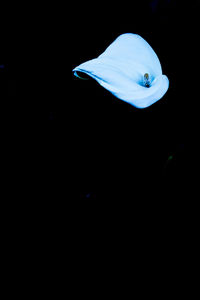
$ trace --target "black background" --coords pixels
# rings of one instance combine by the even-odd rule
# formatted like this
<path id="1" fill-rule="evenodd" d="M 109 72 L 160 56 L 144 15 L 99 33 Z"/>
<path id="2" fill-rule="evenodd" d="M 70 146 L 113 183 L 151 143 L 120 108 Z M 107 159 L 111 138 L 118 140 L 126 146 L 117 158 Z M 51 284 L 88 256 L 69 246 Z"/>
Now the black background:
<path id="1" fill-rule="evenodd" d="M 142 286 L 144 270 L 149 282 L 153 272 L 157 272 L 156 287 L 163 278 L 160 274 L 169 274 L 174 284 L 167 283 L 163 290 L 169 291 L 169 287 L 176 286 L 179 294 L 178 278 L 184 277 L 192 264 L 197 238 L 195 231 L 198 227 L 198 190 L 199 88 L 199 1 L 184 2 L 180 1 L 155 0 L 151 1 L 98 2 L 31 4 L 13 4 L 7 9 L 1 8 L 1 31 L 0 63 L 5 66 L 0 71 L 1 102 L 1 186 L 3 191 L 1 200 L 2 230 L 6 240 L 1 249 L 5 249 L 6 256 L 2 256 L 5 262 L 8 275 L 20 279 L 20 271 L 25 275 L 29 291 L 34 292 L 38 285 L 50 293 L 58 280 L 58 286 L 72 286 L 74 292 L 89 292 L 92 284 L 99 293 L 104 285 L 93 276 L 97 273 L 111 283 L 112 272 L 122 283 L 121 276 L 127 275 L 126 284 L 132 287 L 132 279 L 128 271 L 133 272 L 138 264 L 140 272 L 135 273 Z M 162 99 L 150 107 L 140 110 L 116 98 L 92 80 L 82 81 L 73 76 L 72 69 L 81 63 L 97 56 L 119 35 L 127 32 L 140 34 L 152 47 L 159 56 L 163 70 L 170 80 L 169 89 Z M 11 273 L 8 264 L 16 271 Z M 26 276 L 30 272 L 34 280 Z M 56 296 L 61 288 L 56 288 Z M 119 291 L 113 285 L 113 291 Z"/>
<path id="2" fill-rule="evenodd" d="M 170 80 L 170 87 L 164 98 L 147 109 L 139 110 L 115 98 L 93 81 L 90 82 L 72 79 L 73 89 L 73 101 L 78 115 L 75 119 L 78 126 L 76 141 L 76 147 L 78 163 L 77 172 L 81 198 L 116 199 L 128 199 L 134 202 L 143 197 L 147 202 L 151 196 L 162 200 L 167 195 L 168 201 L 175 193 L 177 201 L 187 192 L 190 197 L 194 189 L 196 159 L 195 152 L 197 137 L 198 119 L 196 115 L 198 103 L 197 85 L 195 83 L 198 77 L 198 64 L 197 60 L 199 48 L 198 41 L 198 20 L 199 6 L 197 2 L 188 3 L 177 1 L 142 1 L 137 4 L 134 0 L 132 4 L 126 2 L 111 6 L 99 5 L 93 8 L 84 4 L 75 11 L 73 25 L 72 62 L 72 69 L 81 63 L 99 55 L 119 35 L 126 32 L 138 33 L 149 42 L 160 58 L 163 70 Z"/>
<path id="3" fill-rule="evenodd" d="M 17 5 L 6 11 L 1 21 L 1 62 L 5 67 L 0 69 L 2 98 L 2 112 L 3 132 L 11 145 L 8 150 L 12 163 L 24 168 L 23 175 L 31 174 L 26 184 L 31 186 L 31 194 L 40 189 L 44 192 L 44 197 L 51 197 L 67 199 L 98 200 L 108 199 L 112 202 L 115 198 L 133 200 L 144 196 L 146 200 L 152 195 L 162 198 L 166 193 L 170 195 L 173 188 L 184 194 L 190 178 L 195 178 L 195 152 L 198 133 L 198 57 L 199 53 L 198 36 L 199 27 L 198 23 L 199 5 L 197 1 L 192 1 L 189 6 L 186 2 L 162 0 L 164 1 L 150 1 L 114 3 L 73 3 L 69 6 L 59 5 L 24 6 Z M 117 36 L 127 32 L 138 33 L 153 47 L 161 62 L 163 71 L 168 76 L 170 83 L 169 89 L 164 98 L 148 108 L 141 110 L 117 99 L 93 80 L 83 81 L 73 77 L 72 69 L 83 62 L 100 55 Z M 13 178 L 20 176 L 20 168 L 16 167 Z M 194 190 L 188 187 L 188 191 Z"/>
<path id="4" fill-rule="evenodd" d="M 148 193 L 157 193 L 161 198 L 174 187 L 179 191 L 183 190 L 191 177 L 195 177 L 193 168 L 197 138 L 198 119 L 197 115 L 198 97 L 198 28 L 199 3 L 193 0 L 189 5 L 184 2 L 163 0 L 155 1 L 128 2 L 111 4 L 105 3 L 73 3 L 69 6 L 57 5 L 13 6 L 11 10 L 5 10 L 5 14 L 1 21 L 1 62 L 5 67 L 0 69 L 2 97 L 2 129 L 12 146 L 8 150 L 12 164 L 21 164 L 24 168 L 24 175 L 33 174 L 27 184 L 33 186 L 32 192 L 38 188 L 44 191 L 44 195 L 53 195 L 57 197 L 80 199 L 104 199 L 129 198 L 131 202 L 138 195 L 148 198 Z M 117 99 L 94 81 L 81 81 L 73 76 L 72 69 L 81 63 L 101 54 L 116 37 L 125 32 L 138 33 L 153 47 L 161 62 L 163 70 L 170 80 L 170 87 L 164 98 L 148 108 L 141 110 Z M 19 168 L 16 167 L 13 177 L 20 176 Z"/>

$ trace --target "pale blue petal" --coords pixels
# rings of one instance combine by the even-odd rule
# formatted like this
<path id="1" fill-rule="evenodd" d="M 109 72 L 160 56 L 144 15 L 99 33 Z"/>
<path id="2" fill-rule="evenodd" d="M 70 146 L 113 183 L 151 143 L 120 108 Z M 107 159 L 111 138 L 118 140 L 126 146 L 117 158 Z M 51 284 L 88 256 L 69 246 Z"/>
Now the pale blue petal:
<path id="1" fill-rule="evenodd" d="M 167 76 L 163 75 L 161 65 L 156 54 L 149 44 L 141 37 L 136 34 L 128 33 L 119 36 L 100 56 L 96 58 L 83 63 L 74 69 L 75 74 L 77 77 L 77 71 L 85 73 L 93 78 L 101 85 L 108 90 L 118 98 L 131 104 L 139 108 L 144 108 L 151 105 L 163 97 L 169 86 L 169 81 Z M 145 87 L 144 82 L 144 73 L 148 73 L 150 77 L 151 83 L 150 87 Z"/>

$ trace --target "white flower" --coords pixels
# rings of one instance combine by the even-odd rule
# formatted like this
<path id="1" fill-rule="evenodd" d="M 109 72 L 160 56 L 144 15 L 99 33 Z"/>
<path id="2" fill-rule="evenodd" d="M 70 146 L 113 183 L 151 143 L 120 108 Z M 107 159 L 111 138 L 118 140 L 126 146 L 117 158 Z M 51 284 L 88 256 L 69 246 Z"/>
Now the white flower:
<path id="1" fill-rule="evenodd" d="M 83 72 L 95 79 L 98 83 L 108 90 L 118 98 L 129 103 L 138 108 L 146 108 L 162 98 L 168 89 L 169 83 L 167 76 L 163 75 L 161 65 L 156 54 L 149 44 L 139 35 L 130 33 L 120 35 L 99 57 L 98 57 L 81 64 L 73 70 L 75 75 L 78 76 L 76 72 Z"/>

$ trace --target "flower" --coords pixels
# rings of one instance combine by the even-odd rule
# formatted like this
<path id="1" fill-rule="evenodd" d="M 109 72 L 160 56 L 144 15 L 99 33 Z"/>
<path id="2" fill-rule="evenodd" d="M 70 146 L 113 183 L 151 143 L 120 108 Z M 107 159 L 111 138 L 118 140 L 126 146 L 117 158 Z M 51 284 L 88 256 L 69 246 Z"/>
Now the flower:
<path id="1" fill-rule="evenodd" d="M 83 72 L 95 79 L 98 83 L 118 98 L 129 103 L 138 108 L 146 108 L 162 98 L 168 89 L 169 83 L 167 76 L 162 74 L 162 70 L 160 62 L 156 54 L 149 44 L 139 35 L 130 33 L 126 33 L 121 35 L 98 57 L 81 64 L 73 69 L 74 75 L 78 76 L 77 72 Z"/>

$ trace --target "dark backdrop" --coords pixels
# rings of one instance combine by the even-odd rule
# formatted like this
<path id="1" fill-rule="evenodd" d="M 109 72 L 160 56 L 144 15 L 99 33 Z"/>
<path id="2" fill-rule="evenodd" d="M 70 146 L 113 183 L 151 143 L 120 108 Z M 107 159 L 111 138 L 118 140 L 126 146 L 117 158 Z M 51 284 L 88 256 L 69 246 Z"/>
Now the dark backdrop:
<path id="1" fill-rule="evenodd" d="M 170 288 L 179 295 L 188 288 L 190 296 L 196 281 L 191 274 L 196 274 L 191 268 L 196 267 L 197 235 L 195 230 L 198 226 L 198 154 L 199 120 L 198 113 L 199 91 L 199 6 L 198 1 L 155 1 L 116 1 L 113 5 L 108 1 L 58 3 L 11 4 L 7 9 L 1 8 L 0 42 L 1 134 L 1 234 L 6 237 L 2 244 L 2 260 L 5 264 L 4 278 L 8 286 L 6 292 L 15 291 L 37 293 L 37 287 L 52 294 L 58 298 L 58 293 L 70 293 L 92 294 L 103 293 L 110 285 L 112 294 L 122 287 L 123 297 L 128 285 L 135 294 L 135 276 L 141 287 L 140 293 L 147 290 L 144 280 L 153 282 L 148 290 L 158 293 L 161 286 L 162 293 L 172 293 Z M 100 54 L 119 35 L 126 32 L 138 33 L 152 46 L 160 59 L 163 69 L 170 82 L 169 90 L 162 99 L 147 109 L 139 110 L 116 98 L 94 81 L 81 81 L 73 76 L 72 69 L 79 64 Z M 16 285 L 11 284 L 10 276 Z M 188 287 L 191 280 L 192 288 Z"/>
<path id="2" fill-rule="evenodd" d="M 197 122 L 195 125 L 198 97 L 197 89 L 198 67 L 198 16 L 199 6 L 196 1 L 189 4 L 176 1 L 141 1 L 138 5 L 135 1 L 131 3 L 116 4 L 112 6 L 98 5 L 94 7 L 83 5 L 72 11 L 73 17 L 73 41 L 71 45 L 72 55 L 71 68 L 98 55 L 119 35 L 126 32 L 138 33 L 149 42 L 160 58 L 164 74 L 168 76 L 170 83 L 169 89 L 164 98 L 148 108 L 141 110 L 117 99 L 93 81 L 82 81 L 72 77 L 73 92 L 72 97 L 75 108 L 75 123 L 77 127 L 76 144 L 75 151 L 78 163 L 77 170 L 81 198 L 115 199 L 118 197 L 122 199 L 126 198 L 138 201 L 138 197 L 144 197 L 148 202 L 151 195 L 160 199 L 173 197 L 175 189 L 177 194 L 176 198 L 181 198 L 180 194 L 189 193 L 194 189 L 189 184 L 189 179 L 195 177 L 193 166 L 196 162 L 191 160 L 194 155 Z"/>
<path id="3" fill-rule="evenodd" d="M 194 155 L 197 140 L 198 67 L 199 46 L 198 41 L 198 18 L 199 6 L 198 1 L 193 1 L 189 4 L 178 1 L 155 1 L 113 3 L 71 3 L 70 6 L 56 5 L 24 7 L 18 5 L 7 11 L 1 21 L 1 63 L 5 67 L 0 69 L 2 97 L 3 125 L 13 136 L 12 144 L 10 158 L 15 163 L 19 163 L 18 154 L 24 162 L 25 174 L 32 174 L 34 179 L 30 179 L 27 184 L 31 184 L 33 193 L 39 187 L 43 192 L 55 197 L 82 199 L 111 199 L 122 198 L 135 199 L 136 194 L 147 199 L 152 193 L 161 198 L 167 193 L 171 193 L 172 187 L 176 187 L 177 191 L 183 190 L 188 182 L 189 177 L 194 176 L 192 167 L 196 161 L 189 161 Z M 170 83 L 169 89 L 165 96 L 151 107 L 141 110 L 117 99 L 93 80 L 83 81 L 73 77 L 72 69 L 81 63 L 97 56 L 119 35 L 128 32 L 140 34 L 153 48 L 161 61 L 164 74 L 168 76 Z M 17 175 L 19 169 L 15 168 Z"/>

